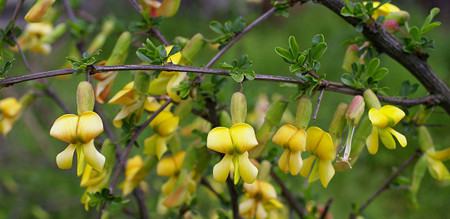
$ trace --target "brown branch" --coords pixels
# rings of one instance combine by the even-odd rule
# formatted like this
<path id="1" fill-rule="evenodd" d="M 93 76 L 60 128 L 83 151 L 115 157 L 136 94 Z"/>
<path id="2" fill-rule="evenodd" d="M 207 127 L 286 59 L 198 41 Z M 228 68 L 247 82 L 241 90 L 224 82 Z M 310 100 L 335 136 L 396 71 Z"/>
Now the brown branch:
<path id="1" fill-rule="evenodd" d="M 73 10 L 70 4 L 69 0 L 63 0 L 63 2 L 64 8 L 67 14 L 69 19 L 73 22 L 76 22 L 77 20 L 77 19 Z"/>
<path id="2" fill-rule="evenodd" d="M 14 11 L 9 22 L 10 23 L 15 23 L 18 17 L 20 11 L 22 7 L 25 0 L 19 0 L 17 3 Z"/>
<path id="3" fill-rule="evenodd" d="M 328 215 L 329 209 L 330 209 L 333 202 L 333 198 L 329 198 L 326 203 L 324 208 L 322 212 L 321 211 L 320 219 L 326 219 L 327 217 L 327 213 Z"/>
<path id="4" fill-rule="evenodd" d="M 418 81 L 432 94 L 439 97 L 441 106 L 445 109 L 448 114 L 450 114 L 450 89 L 433 71 L 425 59 L 421 58 L 419 55 L 403 51 L 403 45 L 392 35 L 377 25 L 364 25 L 363 32 L 364 36 L 380 51 L 385 53 L 394 59 L 410 71 L 411 74 L 415 76 Z M 345 17 L 340 14 L 340 10 L 344 7 L 344 3 L 340 0 L 318 0 L 318 2 L 322 4 L 344 19 L 344 20 L 354 26 L 358 25 L 361 21 L 352 17 Z"/>
<path id="5" fill-rule="evenodd" d="M 229 71 L 221 69 L 215 69 L 199 67 L 172 65 L 119 65 L 117 66 L 92 66 L 96 70 L 91 73 L 94 74 L 104 73 L 110 71 L 144 70 L 167 71 L 172 71 L 191 72 L 197 74 L 207 74 L 214 75 L 229 76 Z M 0 80 L 0 87 L 4 87 L 27 81 L 64 75 L 73 74 L 73 69 L 61 69 L 59 70 L 54 70 L 13 77 L 10 77 Z M 441 99 L 439 95 L 430 95 L 418 98 L 410 99 L 399 97 L 382 96 L 378 95 L 379 99 L 387 103 L 404 106 L 406 107 L 423 104 L 428 105 L 435 105 L 439 104 Z M 322 80 L 319 89 L 350 95 L 361 95 L 363 91 L 346 86 L 340 83 L 324 80 Z M 257 74 L 255 80 L 278 82 L 296 84 L 304 84 L 302 80 L 296 78 L 284 76 L 264 74 Z"/>
<path id="6" fill-rule="evenodd" d="M 216 196 L 222 204 L 229 204 L 229 201 L 228 201 L 218 192 L 214 189 L 208 180 L 204 177 L 202 177 L 200 181 L 200 184 L 204 186 Z"/>
<path id="7" fill-rule="evenodd" d="M 116 166 L 110 182 L 111 182 L 109 188 L 110 192 L 113 193 L 115 187 L 118 182 L 119 176 L 121 172 L 125 165 L 126 161 L 127 158 L 130 153 L 132 148 L 140 134 L 141 134 L 156 117 L 159 113 L 163 111 L 172 101 L 170 99 L 166 102 L 156 111 L 142 124 L 140 125 L 134 130 L 130 139 L 121 155 L 117 165 Z"/>
<path id="8" fill-rule="evenodd" d="M 410 165 L 413 164 L 415 160 L 419 158 L 422 154 L 421 150 L 416 150 L 411 156 L 400 165 L 396 171 L 391 174 L 383 183 L 380 188 L 375 191 L 359 208 L 356 212 L 352 213 L 350 216 L 351 219 L 355 219 L 357 215 L 358 215 L 364 211 L 375 199 L 385 191 L 388 190 L 393 181 Z"/>
<path id="9" fill-rule="evenodd" d="M 235 186 L 231 178 L 229 176 L 226 181 L 230 196 L 231 203 L 232 207 L 233 218 L 235 219 L 239 219 L 241 218 L 239 212 L 238 194 L 236 190 Z"/>
<path id="10" fill-rule="evenodd" d="M 305 209 L 300 205 L 294 196 L 284 183 L 273 170 L 271 170 L 270 175 L 279 186 L 281 190 L 282 194 L 286 200 L 288 204 L 296 213 L 300 219 L 305 218 L 306 213 L 307 214 Z"/>
<path id="11" fill-rule="evenodd" d="M 140 188 L 136 188 L 133 192 L 133 196 L 134 196 L 137 202 L 138 206 L 139 214 L 139 218 L 142 219 L 147 219 L 149 218 L 148 211 L 146 205 L 144 196 L 143 192 Z"/>

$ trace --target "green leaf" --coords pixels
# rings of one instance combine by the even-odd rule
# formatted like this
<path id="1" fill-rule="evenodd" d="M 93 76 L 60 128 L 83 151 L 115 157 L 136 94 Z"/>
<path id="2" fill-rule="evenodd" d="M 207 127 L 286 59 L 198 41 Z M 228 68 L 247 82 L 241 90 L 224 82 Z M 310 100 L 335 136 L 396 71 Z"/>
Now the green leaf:
<path id="1" fill-rule="evenodd" d="M 294 60 L 293 62 L 294 56 L 293 58 L 291 54 L 287 49 L 280 47 L 276 47 L 274 50 L 277 55 L 278 55 L 286 62 L 290 64 L 294 62 Z"/>
<path id="2" fill-rule="evenodd" d="M 353 76 L 352 75 L 348 73 L 343 73 L 345 74 L 342 74 L 340 79 L 342 83 L 348 86 L 353 87 L 355 83 L 354 82 Z"/>
<path id="3" fill-rule="evenodd" d="M 317 34 L 313 36 L 312 41 L 312 45 L 315 46 L 317 44 L 325 42 L 324 35 L 322 34 Z"/>
<path id="4" fill-rule="evenodd" d="M 422 34 L 428 33 L 429 32 L 435 28 L 440 26 L 441 24 L 441 22 L 433 22 L 429 24 L 423 26 L 421 32 L 422 30 Z"/>
<path id="5" fill-rule="evenodd" d="M 413 40 L 418 41 L 420 40 L 422 34 L 421 33 L 421 32 L 418 27 L 414 26 L 415 27 L 411 27 L 410 30 L 409 35 L 410 33 L 410 35 Z"/>
<path id="6" fill-rule="evenodd" d="M 387 68 L 383 67 L 381 68 L 380 68 L 370 77 L 374 78 L 372 79 L 377 82 L 383 79 L 389 72 L 389 70 Z"/>
<path id="7" fill-rule="evenodd" d="M 425 174 L 427 167 L 427 163 L 426 158 L 427 157 L 423 156 L 416 162 L 412 175 L 412 181 L 410 187 L 410 193 L 411 191 L 410 199 L 415 207 L 418 207 L 417 194 L 420 188 L 420 185 Z"/>
<path id="8" fill-rule="evenodd" d="M 240 72 L 235 72 L 237 73 L 232 73 L 230 74 L 233 80 L 239 83 L 243 81 L 244 79 L 244 74 Z"/>
<path id="9" fill-rule="evenodd" d="M 376 58 L 372 58 L 374 59 L 371 59 L 369 63 L 367 65 L 367 72 L 369 76 L 373 76 L 376 72 L 377 71 L 380 64 L 380 59 Z"/>
<path id="10" fill-rule="evenodd" d="M 209 23 L 209 28 L 215 32 L 219 34 L 224 34 L 224 28 L 222 24 L 219 22 L 214 20 Z"/>
<path id="11" fill-rule="evenodd" d="M 311 53 L 311 57 L 313 60 L 317 60 L 322 57 L 325 52 L 326 52 L 327 48 L 327 44 L 324 42 L 320 42 L 320 43 L 313 45 L 313 46 L 310 51 Z"/>
<path id="12" fill-rule="evenodd" d="M 293 35 L 289 36 L 288 43 L 289 41 L 289 46 L 290 50 L 294 52 L 294 54 L 297 54 L 299 50 L 299 47 L 297 42 L 295 36 L 291 36 Z"/>

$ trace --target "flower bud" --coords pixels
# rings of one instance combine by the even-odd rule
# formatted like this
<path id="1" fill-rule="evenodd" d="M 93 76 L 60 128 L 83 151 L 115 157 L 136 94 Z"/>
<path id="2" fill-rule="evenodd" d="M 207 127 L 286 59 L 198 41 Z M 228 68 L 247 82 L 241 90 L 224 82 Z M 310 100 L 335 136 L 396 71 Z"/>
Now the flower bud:
<path id="1" fill-rule="evenodd" d="M 220 126 L 230 127 L 232 125 L 231 118 L 228 112 L 224 111 L 221 111 L 219 115 L 219 120 Z"/>
<path id="2" fill-rule="evenodd" d="M 296 115 L 296 123 L 297 128 L 304 129 L 306 129 L 309 123 L 311 117 L 312 111 L 312 103 L 310 97 L 306 96 L 302 96 L 298 101 Z"/>
<path id="3" fill-rule="evenodd" d="M 419 146 L 422 151 L 426 151 L 431 148 L 435 146 L 434 145 L 431 135 L 428 130 L 425 126 L 421 126 L 417 128 L 418 133 L 419 145 Z"/>
<path id="4" fill-rule="evenodd" d="M 358 54 L 359 49 L 357 44 L 352 44 L 348 46 L 344 56 L 342 67 L 345 71 L 350 72 L 352 71 L 352 67 L 351 67 L 353 63 L 358 62 L 359 59 Z"/>
<path id="5" fill-rule="evenodd" d="M 351 126 L 357 126 L 361 118 L 364 113 L 365 106 L 364 99 L 362 96 L 358 95 L 356 96 L 355 96 L 347 109 L 345 116 Z"/>
<path id="6" fill-rule="evenodd" d="M 343 133 L 343 131 L 345 124 L 345 116 L 347 109 L 348 105 L 345 103 L 340 103 L 337 108 L 334 115 L 332 120 L 329 126 L 329 132 L 333 139 L 336 148 L 340 143 L 341 137 Z"/>
<path id="7" fill-rule="evenodd" d="M 399 25 L 404 25 L 405 22 L 408 21 L 410 16 L 408 12 L 406 11 L 398 11 L 390 13 L 385 17 L 385 22 L 390 20 L 397 21 L 395 22 Z"/>
<path id="8" fill-rule="evenodd" d="M 59 24 L 54 28 L 50 34 L 46 35 L 42 38 L 42 42 L 50 44 L 54 42 L 62 36 L 65 32 L 67 28 L 65 27 L 67 27 L 65 23 L 60 23 L 62 24 Z"/>
<path id="9" fill-rule="evenodd" d="M 106 66 L 123 64 L 126 60 L 128 55 L 128 50 L 131 43 L 131 34 L 128 32 L 123 32 L 118 39 L 112 52 L 105 64 Z"/>
<path id="10" fill-rule="evenodd" d="M 29 92 L 27 93 L 20 98 L 20 103 L 22 107 L 22 108 L 26 108 L 28 106 L 35 100 L 36 96 L 33 92 Z"/>
<path id="11" fill-rule="evenodd" d="M 94 39 L 87 50 L 88 53 L 91 54 L 93 53 L 102 47 L 103 47 L 104 44 L 107 38 L 113 30 L 115 25 L 115 21 L 112 19 L 108 19 L 103 23 L 101 31 Z"/>
<path id="12" fill-rule="evenodd" d="M 40 22 L 42 19 L 46 14 L 49 9 L 53 4 L 56 1 L 54 0 L 38 0 L 26 14 L 24 19 L 28 22 L 32 23 L 36 22 Z"/>
<path id="13" fill-rule="evenodd" d="M 178 45 L 182 47 L 185 47 L 189 41 L 190 39 L 180 36 L 178 36 L 174 38 L 173 43 L 173 44 Z"/>
<path id="14" fill-rule="evenodd" d="M 95 102 L 95 98 L 94 91 L 91 84 L 87 81 L 83 81 L 79 83 L 77 90 L 77 110 L 78 114 L 80 114 L 87 111 L 93 111 Z"/>
<path id="15" fill-rule="evenodd" d="M 366 89 L 363 94 L 365 102 L 368 106 L 368 108 L 373 108 L 377 109 L 381 108 L 381 104 L 378 98 L 374 92 L 370 89 Z"/>
<path id="16" fill-rule="evenodd" d="M 161 5 L 157 10 L 157 15 L 160 16 L 166 17 L 170 17 L 174 16 L 177 12 L 181 2 L 181 0 L 163 0 L 162 4 Z"/>
<path id="17" fill-rule="evenodd" d="M 383 23 L 384 30 L 385 28 L 388 32 L 393 33 L 397 32 L 400 28 L 400 27 L 397 21 L 395 20 L 385 20 Z"/>
<path id="18" fill-rule="evenodd" d="M 240 92 L 236 92 L 232 95 L 230 109 L 231 114 L 232 124 L 240 123 L 244 123 L 247 115 L 247 105 L 246 98 L 244 94 Z"/>
<path id="19" fill-rule="evenodd" d="M 205 44 L 204 38 L 202 34 L 198 33 L 197 33 L 190 39 L 182 50 L 181 52 L 182 56 L 188 63 L 192 63 L 192 61 Z"/>

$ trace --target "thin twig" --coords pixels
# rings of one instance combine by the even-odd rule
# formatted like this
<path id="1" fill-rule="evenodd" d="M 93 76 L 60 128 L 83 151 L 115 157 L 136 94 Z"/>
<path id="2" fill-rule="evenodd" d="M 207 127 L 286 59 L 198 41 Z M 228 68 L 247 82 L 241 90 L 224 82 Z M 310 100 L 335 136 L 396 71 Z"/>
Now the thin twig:
<path id="1" fill-rule="evenodd" d="M 166 46 L 170 45 L 169 41 L 168 41 L 160 31 L 158 28 L 154 27 L 153 26 L 150 30 L 150 33 L 154 36 L 159 40 Z"/>
<path id="2" fill-rule="evenodd" d="M 25 0 L 19 0 L 16 5 L 16 7 L 13 13 L 9 22 L 10 23 L 15 23 L 18 17 L 20 11 L 23 5 L 24 1 Z"/>
<path id="3" fill-rule="evenodd" d="M 137 202 L 138 206 L 139 214 L 139 218 L 142 219 L 147 219 L 149 218 L 148 211 L 146 205 L 144 196 L 143 192 L 140 188 L 136 188 L 133 192 L 133 196 L 134 196 Z"/>
<path id="4" fill-rule="evenodd" d="M 321 214 L 320 219 L 326 219 L 327 217 L 327 215 L 331 206 L 333 202 L 333 198 L 329 198 L 326 203 Z"/>
<path id="5" fill-rule="evenodd" d="M 131 70 L 146 70 L 167 71 L 190 72 L 197 74 L 204 74 L 229 76 L 229 71 L 221 69 L 214 69 L 210 68 L 186 66 L 173 65 L 128 65 L 106 66 L 92 66 L 96 69 L 93 74 L 99 74 L 111 71 L 119 71 L 119 72 Z M 0 80 L 0 87 L 10 86 L 15 84 L 33 80 L 71 74 L 73 73 L 73 69 L 61 69 L 57 70 L 54 70 L 12 77 L 10 77 Z M 430 95 L 418 98 L 408 99 L 401 97 L 382 96 L 378 95 L 379 99 L 384 102 L 407 107 L 421 104 L 430 105 L 436 105 L 440 103 L 441 97 L 440 95 Z M 350 95 L 361 95 L 363 91 L 346 86 L 340 83 L 330 81 L 322 80 L 320 84 L 326 84 L 326 86 L 320 85 L 324 90 Z M 302 80 L 290 77 L 266 74 L 257 74 L 255 80 L 278 82 L 297 84 L 304 84 Z"/>
<path id="6" fill-rule="evenodd" d="M 221 203 L 225 205 L 225 204 L 229 204 L 229 201 L 228 201 L 218 192 L 214 189 L 208 180 L 204 177 L 202 177 L 200 181 L 200 184 L 204 186 L 210 191 L 219 199 Z"/>
<path id="7" fill-rule="evenodd" d="M 294 196 L 284 183 L 272 169 L 270 173 L 270 174 L 276 183 L 278 184 L 281 189 L 282 194 L 291 208 L 294 210 L 300 219 L 304 218 L 306 214 L 306 210 L 300 205 Z"/>
<path id="8" fill-rule="evenodd" d="M 139 13 L 141 12 L 140 6 L 139 5 L 136 0 L 128 0 L 134 9 Z"/>
<path id="9" fill-rule="evenodd" d="M 364 211 L 375 199 L 385 191 L 389 189 L 389 187 L 396 178 L 410 165 L 414 163 L 414 161 L 422 155 L 422 153 L 420 150 L 416 150 L 412 155 L 399 166 L 397 170 L 390 175 L 383 183 L 380 188 L 375 191 L 360 207 L 357 211 L 356 213 L 352 213 L 349 218 L 356 218 L 356 216 Z"/>
<path id="10" fill-rule="evenodd" d="M 214 57 L 207 63 L 205 67 L 209 68 L 210 67 L 216 63 L 229 49 L 236 43 L 247 33 L 255 27 L 260 23 L 268 18 L 273 14 L 274 14 L 276 10 L 275 8 L 270 9 L 260 16 L 247 26 L 240 32 L 233 37 Z"/>
<path id="11" fill-rule="evenodd" d="M 313 115 L 313 120 L 316 120 L 320 107 L 324 93 L 325 89 L 321 89 L 319 95 L 317 99 L 317 101 Z"/>
<path id="12" fill-rule="evenodd" d="M 166 102 L 157 110 L 142 124 L 137 127 L 133 133 L 129 141 L 121 155 L 117 165 L 116 166 L 110 182 L 111 182 L 109 188 L 111 193 L 113 193 L 115 187 L 118 182 L 119 176 L 121 172 L 125 165 L 126 160 L 132 148 L 140 134 L 145 130 L 148 126 L 156 117 L 161 112 L 173 101 L 169 100 Z"/>
<path id="13" fill-rule="evenodd" d="M 235 219 L 239 219 L 241 218 L 239 212 L 238 194 L 236 190 L 235 186 L 231 178 L 227 178 L 227 181 L 226 181 L 230 196 L 231 203 L 232 207 L 233 218 Z"/>
<path id="14" fill-rule="evenodd" d="M 69 1 L 67 0 L 63 0 L 63 4 L 69 19 L 73 22 L 76 22 L 77 20 L 77 19 L 73 10 L 71 6 Z"/>

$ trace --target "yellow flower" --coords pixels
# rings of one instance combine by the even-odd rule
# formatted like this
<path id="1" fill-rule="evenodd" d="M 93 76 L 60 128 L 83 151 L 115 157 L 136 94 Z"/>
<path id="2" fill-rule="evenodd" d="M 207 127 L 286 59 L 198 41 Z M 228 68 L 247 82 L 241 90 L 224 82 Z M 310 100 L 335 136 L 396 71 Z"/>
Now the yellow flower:
<path id="1" fill-rule="evenodd" d="M 392 4 L 388 3 L 384 4 L 377 9 L 376 9 L 372 15 L 372 17 L 375 21 L 378 17 L 382 16 L 386 16 L 390 14 L 391 13 L 395 12 L 399 12 L 400 10 L 398 7 Z M 379 6 L 380 4 L 380 2 L 373 1 L 373 7 L 375 8 Z"/>
<path id="2" fill-rule="evenodd" d="M 402 110 L 397 107 L 391 105 L 387 105 L 380 108 L 381 109 L 371 108 L 369 111 L 369 118 L 372 124 L 372 129 L 371 133 L 366 140 L 367 147 L 370 154 L 376 154 L 378 150 L 378 139 L 380 138 L 385 147 L 389 149 L 396 149 L 396 143 L 394 137 L 396 138 L 402 147 L 404 147 L 407 145 L 407 141 L 406 137 L 392 128 L 394 126 L 406 115 Z"/>
<path id="3" fill-rule="evenodd" d="M 209 132 L 207 138 L 207 147 L 212 150 L 221 153 L 225 155 L 220 162 L 215 165 L 213 171 L 214 179 L 220 182 L 225 182 L 231 172 L 234 172 L 234 179 L 235 185 L 239 180 L 240 175 L 245 183 L 251 183 L 255 181 L 258 171 L 258 170 L 248 158 L 248 151 L 258 145 L 258 144 L 253 127 L 245 123 L 235 123 L 231 128 L 221 127 L 216 127 Z"/>
<path id="4" fill-rule="evenodd" d="M 435 151 L 434 147 L 431 147 L 425 152 L 426 160 L 428 164 L 428 168 L 430 175 L 434 178 L 439 181 L 445 181 L 450 182 L 450 173 L 448 169 L 443 162 L 444 161 L 449 159 L 450 157 L 450 148 L 438 151 Z"/>
<path id="5" fill-rule="evenodd" d="M 50 131 L 50 135 L 69 144 L 65 150 L 58 154 L 56 158 L 57 166 L 61 169 L 70 169 L 72 166 L 73 155 L 76 149 L 77 155 L 77 174 L 81 175 L 84 168 L 84 160 L 97 171 L 102 171 L 105 161 L 105 157 L 99 152 L 97 150 L 94 145 L 94 138 L 101 134 L 103 131 L 103 124 L 101 118 L 94 112 L 88 110 L 77 115 L 73 114 L 66 114 L 56 119 Z"/>
<path id="6" fill-rule="evenodd" d="M 33 52 L 46 55 L 51 52 L 51 46 L 49 42 L 44 42 L 45 37 L 50 35 L 53 31 L 53 24 L 45 22 L 38 23 L 28 23 L 24 31 L 20 36 L 17 41 L 23 51 L 29 50 Z M 16 51 L 19 49 L 16 47 L 12 49 Z"/>
<path id="7" fill-rule="evenodd" d="M 165 157 L 158 162 L 157 167 L 157 175 L 169 177 L 168 181 L 162 185 L 162 192 L 164 195 L 168 195 L 174 191 L 172 190 L 174 190 L 179 177 L 178 178 L 186 153 L 183 151 L 181 151 L 172 156 Z"/>
<path id="8" fill-rule="evenodd" d="M 284 152 L 279 159 L 278 164 L 281 170 L 286 173 L 289 172 L 293 175 L 297 175 L 302 167 L 303 162 L 301 156 L 301 152 L 305 151 L 307 135 L 306 131 L 303 129 L 299 129 L 293 125 L 289 124 L 286 124 L 280 127 L 271 140 L 276 144 L 284 148 Z"/>
<path id="9" fill-rule="evenodd" d="M 109 178 L 108 173 L 104 168 L 102 171 L 98 171 L 94 169 L 89 164 L 87 165 L 86 165 L 82 175 L 80 185 L 81 187 L 85 187 L 86 189 L 85 193 L 82 195 L 81 199 L 81 203 L 83 204 L 86 211 L 89 209 L 89 203 L 91 199 L 89 195 L 89 193 L 94 193 L 99 191 L 107 185 Z"/>
<path id="10" fill-rule="evenodd" d="M 144 162 L 141 156 L 137 155 L 132 158 L 128 159 L 125 170 L 125 180 L 122 185 L 122 191 L 124 196 L 125 196 L 131 193 L 141 182 L 145 177 L 147 175 L 147 171 L 146 171 Z"/>
<path id="11" fill-rule="evenodd" d="M 239 211 L 241 215 L 245 218 L 254 218 L 258 219 L 273 218 L 274 213 L 279 209 L 283 207 L 281 203 L 277 198 L 276 192 L 274 188 L 270 183 L 261 180 L 257 180 L 251 184 L 244 183 L 245 196 L 243 201 L 239 204 Z"/>
<path id="12" fill-rule="evenodd" d="M 53 4 L 54 4 L 55 0 L 38 0 L 33 6 L 27 13 L 24 19 L 28 22 L 40 22 L 49 10 Z"/>
<path id="13" fill-rule="evenodd" d="M 325 189 L 336 172 L 335 171 L 332 162 L 335 158 L 336 154 L 336 150 L 331 136 L 330 134 L 317 127 L 311 127 L 307 129 L 306 150 L 312 154 L 308 158 L 304 160 L 303 165 L 300 171 L 300 174 L 305 177 L 309 177 L 309 182 L 312 182 L 318 179 L 320 179 L 322 185 Z"/>
<path id="14" fill-rule="evenodd" d="M 10 97 L 2 100 L 0 100 L 0 132 L 4 135 L 8 134 L 12 128 L 13 125 L 20 115 L 22 110 L 22 105 L 16 98 Z"/>
<path id="15" fill-rule="evenodd" d="M 178 94 L 176 90 L 180 83 L 187 78 L 186 72 L 172 72 L 162 71 L 158 76 L 158 77 L 150 82 L 149 90 L 149 94 L 154 95 L 162 95 L 166 94 L 175 102 L 181 101 L 181 97 Z M 177 52 L 169 57 L 167 61 L 173 64 L 182 64 L 182 58 L 181 52 Z M 173 47 L 173 46 L 167 46 L 165 51 L 169 54 Z"/>
<path id="16" fill-rule="evenodd" d="M 162 156 L 167 150 L 167 141 L 171 138 L 173 133 L 175 132 L 178 127 L 179 121 L 179 117 L 174 115 L 171 111 L 162 111 L 156 116 L 150 124 L 154 131 L 154 134 L 144 140 L 145 150 L 146 154 L 151 155 L 156 155 L 159 160 Z"/>

